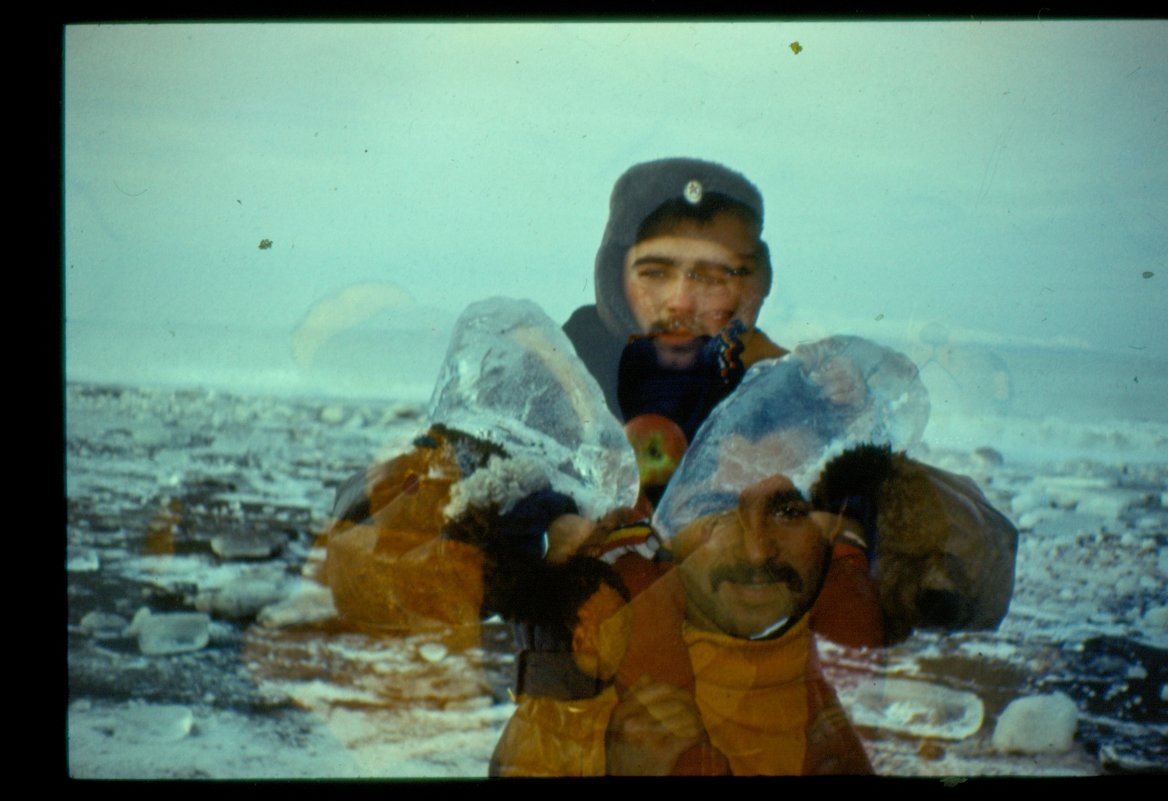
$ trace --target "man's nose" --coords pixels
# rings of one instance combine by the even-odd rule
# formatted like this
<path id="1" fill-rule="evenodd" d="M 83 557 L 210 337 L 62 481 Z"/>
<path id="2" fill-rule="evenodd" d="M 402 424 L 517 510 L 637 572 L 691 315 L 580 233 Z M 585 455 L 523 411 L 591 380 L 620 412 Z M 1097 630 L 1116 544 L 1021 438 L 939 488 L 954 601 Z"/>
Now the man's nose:
<path id="1" fill-rule="evenodd" d="M 765 527 L 754 525 L 747 515 L 740 514 L 738 519 L 739 531 L 739 547 L 742 559 L 749 564 L 758 565 L 765 563 L 775 557 L 776 540 L 766 532 Z"/>
<path id="2" fill-rule="evenodd" d="M 684 275 L 679 275 L 670 283 L 666 300 L 667 309 L 672 312 L 690 312 L 695 308 L 696 296 L 696 287 L 694 282 Z"/>

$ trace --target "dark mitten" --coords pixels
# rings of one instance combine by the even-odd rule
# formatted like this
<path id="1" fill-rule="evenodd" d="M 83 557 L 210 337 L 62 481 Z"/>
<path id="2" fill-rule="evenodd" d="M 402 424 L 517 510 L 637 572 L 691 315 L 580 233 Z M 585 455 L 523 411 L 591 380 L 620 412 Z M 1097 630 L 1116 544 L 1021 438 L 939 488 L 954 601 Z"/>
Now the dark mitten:
<path id="1" fill-rule="evenodd" d="M 509 620 L 520 620 L 538 623 L 568 622 L 577 603 L 597 586 L 598 579 L 565 583 L 574 573 L 567 568 L 575 562 L 571 560 L 563 565 L 547 565 L 543 559 L 542 536 L 551 522 L 561 514 L 576 513 L 576 504 L 567 495 L 546 488 L 521 499 L 505 515 L 493 504 L 486 507 L 472 506 L 442 528 L 444 537 L 473 545 L 484 552 L 484 615 L 498 614 Z"/>
<path id="2" fill-rule="evenodd" d="M 578 615 L 581 608 L 604 585 L 614 589 L 624 600 L 628 601 L 628 592 L 610 565 L 598 559 L 582 556 L 574 556 L 562 563 L 552 564 L 523 557 L 499 561 L 494 567 L 496 575 L 488 577 L 488 595 L 493 595 L 493 611 L 512 622 L 532 624 L 545 629 L 545 638 L 566 638 L 570 644 L 572 630 L 579 621 Z"/>
<path id="3" fill-rule="evenodd" d="M 860 522 L 863 526 L 867 555 L 871 562 L 877 546 L 878 535 L 877 502 L 881 486 L 892 476 L 894 462 L 891 447 L 866 444 L 848 450 L 831 460 L 826 466 L 812 489 L 812 503 L 816 509 L 834 514 L 841 513 Z"/>
<path id="4" fill-rule="evenodd" d="M 544 562 L 540 540 L 549 523 L 560 515 L 576 512 L 576 506 L 566 495 L 547 489 L 529 495 L 503 515 L 495 504 L 486 508 L 471 506 L 443 528 L 443 536 L 476 546 L 484 552 L 482 617 L 498 614 L 513 624 L 519 648 L 516 665 L 518 693 L 557 698 L 590 698 L 607 686 L 615 669 L 599 642 L 598 625 L 627 603 L 628 593 L 611 566 L 597 559 L 577 555 L 558 565 Z"/>
<path id="5" fill-rule="evenodd" d="M 515 503 L 506 513 L 501 513 L 497 505 L 493 504 L 483 507 L 472 505 L 456 519 L 446 524 L 443 529 L 443 536 L 473 545 L 483 550 L 488 556 L 503 557 L 525 556 L 539 561 L 543 554 L 543 536 L 551 522 L 563 514 L 576 514 L 578 509 L 574 501 L 568 496 L 548 488 L 531 494 Z"/>
<path id="6" fill-rule="evenodd" d="M 515 693 L 531 696 L 571 699 L 593 697 L 610 684 L 619 661 L 601 641 L 600 624 L 626 604 L 630 595 L 609 564 L 590 557 L 575 556 L 560 564 L 500 564 L 495 568 L 501 573 L 487 583 L 496 594 L 494 600 L 500 614 L 512 622 L 518 647 Z M 616 652 L 623 656 L 623 642 Z"/>
<path id="7" fill-rule="evenodd" d="M 517 502 L 500 520 L 506 545 L 509 551 L 532 556 L 543 557 L 543 537 L 549 526 L 556 518 L 566 514 L 578 514 L 578 508 L 573 499 L 566 495 L 548 488 L 531 494 Z"/>

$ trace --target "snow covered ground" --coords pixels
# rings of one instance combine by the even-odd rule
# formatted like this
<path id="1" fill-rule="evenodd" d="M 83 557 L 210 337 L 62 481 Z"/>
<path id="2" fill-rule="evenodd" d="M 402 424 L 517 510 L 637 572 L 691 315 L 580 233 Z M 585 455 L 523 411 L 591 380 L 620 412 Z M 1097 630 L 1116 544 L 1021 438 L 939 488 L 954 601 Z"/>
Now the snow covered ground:
<path id="1" fill-rule="evenodd" d="M 152 779 L 479 777 L 512 707 L 508 697 L 510 635 L 495 621 L 475 630 L 395 637 L 336 630 L 325 617 L 328 603 L 299 580 L 339 480 L 407 442 L 422 426 L 420 404 L 231 394 L 204 390 L 71 383 L 66 394 L 67 440 L 69 652 L 68 765 L 72 777 Z M 925 631 L 878 655 L 822 644 L 825 666 L 863 736 L 878 773 L 903 776 L 1064 775 L 1168 771 L 1168 423 L 983 416 L 972 422 L 936 403 L 921 459 L 972 476 L 1022 531 L 1012 610 L 998 631 L 945 635 Z M 1037 704 L 1040 734 L 1027 733 L 1025 705 L 1005 714 L 1012 701 L 1029 696 L 1055 696 Z M 1006 752 L 1012 736 L 1027 753 Z M 1057 742 L 1069 724 L 1073 739 Z"/>

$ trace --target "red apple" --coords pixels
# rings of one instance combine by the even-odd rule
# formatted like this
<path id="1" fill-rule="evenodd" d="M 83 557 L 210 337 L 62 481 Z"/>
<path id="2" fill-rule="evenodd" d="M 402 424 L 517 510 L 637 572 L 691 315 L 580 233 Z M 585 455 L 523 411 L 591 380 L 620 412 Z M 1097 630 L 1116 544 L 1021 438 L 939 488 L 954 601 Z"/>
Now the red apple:
<path id="1" fill-rule="evenodd" d="M 642 487 L 661 487 L 666 484 L 680 462 L 688 444 L 685 435 L 677 424 L 664 416 L 655 414 L 643 414 L 629 420 L 625 426 L 625 434 L 634 449 Z"/>

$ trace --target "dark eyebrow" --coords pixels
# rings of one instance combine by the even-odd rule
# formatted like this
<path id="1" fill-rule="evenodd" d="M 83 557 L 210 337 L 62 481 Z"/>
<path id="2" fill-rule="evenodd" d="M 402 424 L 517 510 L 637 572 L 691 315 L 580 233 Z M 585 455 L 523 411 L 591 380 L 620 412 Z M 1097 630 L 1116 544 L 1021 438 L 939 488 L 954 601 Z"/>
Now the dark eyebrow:
<path id="1" fill-rule="evenodd" d="M 738 269 L 742 267 L 754 268 L 753 260 L 749 258 L 742 258 L 733 263 L 718 261 L 700 260 L 695 262 L 695 266 L 701 268 L 728 269 Z"/>
<path id="2" fill-rule="evenodd" d="M 753 269 L 757 268 L 759 259 L 757 253 L 740 254 L 736 252 L 734 261 L 718 261 L 701 259 L 694 262 L 695 267 L 719 269 L 737 269 L 744 266 Z M 648 264 L 672 266 L 677 264 L 679 260 L 670 256 L 650 252 L 637 258 L 631 263 L 630 267 L 635 268 L 644 264 Z"/>
<path id="3" fill-rule="evenodd" d="M 635 259 L 632 263 L 631 267 L 636 267 L 642 264 L 662 264 L 671 265 L 676 263 L 676 260 L 665 256 L 653 254 L 648 254 Z"/>

